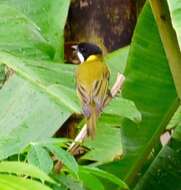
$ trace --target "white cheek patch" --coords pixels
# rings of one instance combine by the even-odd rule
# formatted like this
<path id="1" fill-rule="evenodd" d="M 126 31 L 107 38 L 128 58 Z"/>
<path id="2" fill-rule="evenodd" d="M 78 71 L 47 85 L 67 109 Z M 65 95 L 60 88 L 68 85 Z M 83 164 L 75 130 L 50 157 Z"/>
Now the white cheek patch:
<path id="1" fill-rule="evenodd" d="M 85 62 L 84 61 L 84 58 L 82 54 L 79 52 L 77 52 L 77 55 L 81 63 Z"/>

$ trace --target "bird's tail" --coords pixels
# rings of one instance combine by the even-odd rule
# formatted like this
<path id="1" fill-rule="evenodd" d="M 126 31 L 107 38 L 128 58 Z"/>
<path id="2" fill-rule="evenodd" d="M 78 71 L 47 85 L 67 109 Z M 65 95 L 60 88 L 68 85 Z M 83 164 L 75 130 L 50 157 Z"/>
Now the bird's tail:
<path id="1" fill-rule="evenodd" d="M 93 111 L 90 117 L 88 118 L 87 119 L 87 133 L 88 137 L 91 137 L 92 139 L 95 138 L 96 132 L 96 120 L 97 118 L 96 111 Z"/>

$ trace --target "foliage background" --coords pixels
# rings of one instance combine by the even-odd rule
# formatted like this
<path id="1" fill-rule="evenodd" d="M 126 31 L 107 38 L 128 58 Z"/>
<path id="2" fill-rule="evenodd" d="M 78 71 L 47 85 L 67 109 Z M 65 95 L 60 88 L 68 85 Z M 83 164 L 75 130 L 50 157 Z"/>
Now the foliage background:
<path id="1" fill-rule="evenodd" d="M 65 0 L 45 1 L 24 0 L 0 0 L 0 119 L 0 160 L 9 160 L 0 163 L 0 188 L 7 190 L 14 188 L 21 189 L 25 187 L 32 189 L 69 189 L 73 190 L 92 189 L 100 190 L 107 189 L 123 189 L 127 188 L 126 182 L 131 188 L 140 189 L 158 189 L 162 187 L 166 189 L 181 188 L 180 179 L 180 123 L 179 100 L 181 93 L 181 81 L 180 76 L 181 66 L 180 39 L 181 13 L 179 0 L 172 1 L 166 0 L 157 1 L 151 0 L 146 2 L 138 18 L 130 46 L 121 48 L 106 55 L 105 60 L 111 70 L 111 78 L 110 85 L 112 85 L 118 72 L 124 73 L 126 80 L 122 93 L 107 106 L 98 122 L 96 139 L 92 141 L 88 138 L 83 145 L 90 149 L 86 154 L 78 156 L 77 160 L 66 151 L 70 140 L 63 138 L 52 138 L 59 128 L 69 119 L 72 114 L 82 112 L 75 91 L 74 71 L 77 65 L 64 64 L 64 29 L 71 1 Z M 175 121 L 169 126 L 176 128 L 168 145 L 162 147 L 159 139 L 174 114 Z M 106 43 L 100 39 L 100 32 L 95 33 L 86 41 L 95 41 L 102 46 L 105 51 L 110 51 L 112 47 L 106 47 Z M 54 161 L 52 157 L 62 161 L 63 167 L 60 174 L 56 174 L 53 170 Z M 130 11 L 135 4 L 129 2 L 126 10 Z M 134 27 L 135 11 L 130 18 L 134 23 L 130 27 Z M 24 179 L 20 175 L 31 177 L 35 180 Z M 79 36 L 83 40 L 90 36 Z M 102 15 L 96 16 L 98 22 Z M 115 17 L 119 13 L 113 12 Z M 144 3 L 137 1 L 138 5 Z M 83 120 L 78 127 L 82 126 Z M 12 173 L 17 175 L 8 175 Z M 24 163 L 15 161 L 23 161 Z M 27 162 L 32 165 L 25 164 Z M 47 181 L 44 185 L 43 181 Z"/>

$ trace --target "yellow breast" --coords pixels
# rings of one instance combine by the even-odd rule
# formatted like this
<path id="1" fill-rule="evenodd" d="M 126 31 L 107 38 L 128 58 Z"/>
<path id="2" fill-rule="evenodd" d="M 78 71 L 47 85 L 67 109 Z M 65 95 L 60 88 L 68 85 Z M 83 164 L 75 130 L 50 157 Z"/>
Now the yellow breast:
<path id="1" fill-rule="evenodd" d="M 83 85 L 88 87 L 92 85 L 95 82 L 93 81 L 99 80 L 103 77 L 104 73 L 110 72 L 109 71 L 107 66 L 103 61 L 103 59 L 99 56 L 97 56 L 93 55 L 89 57 L 85 62 L 81 64 L 77 67 L 76 76 L 77 82 L 83 84 Z"/>

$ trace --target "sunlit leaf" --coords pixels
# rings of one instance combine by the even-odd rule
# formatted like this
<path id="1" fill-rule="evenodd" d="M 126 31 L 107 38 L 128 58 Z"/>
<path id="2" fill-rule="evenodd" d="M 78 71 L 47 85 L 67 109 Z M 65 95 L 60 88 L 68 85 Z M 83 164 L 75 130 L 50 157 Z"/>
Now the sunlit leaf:
<path id="1" fill-rule="evenodd" d="M 171 18 L 172 23 L 177 35 L 178 42 L 180 47 L 180 52 L 181 50 L 181 1 L 179 0 L 167 0 L 170 12 Z"/>
<path id="2" fill-rule="evenodd" d="M 141 115 L 134 103 L 134 102 L 131 101 L 120 97 L 118 98 L 113 99 L 110 103 L 104 110 L 105 113 L 107 114 L 123 117 L 127 118 L 133 121 L 134 122 L 138 123 L 141 122 Z"/>
<path id="3" fill-rule="evenodd" d="M 181 122 L 181 107 L 180 105 L 175 113 L 167 126 L 168 131 L 170 129 L 172 129 L 178 126 Z"/>
<path id="4" fill-rule="evenodd" d="M 93 175 L 87 172 L 81 171 L 80 170 L 79 175 L 80 178 L 83 182 L 85 187 L 86 187 L 91 190 L 96 190 L 94 189 L 99 190 L 104 190 L 104 186 L 103 185 L 99 179 Z"/>
<path id="5" fill-rule="evenodd" d="M 29 163 L 36 166 L 42 170 L 46 173 L 48 173 L 52 170 L 53 166 L 53 161 L 51 157 L 49 155 L 48 151 L 42 147 L 38 145 L 31 145 L 31 149 L 29 151 L 27 156 L 28 162 Z"/>
<path id="6" fill-rule="evenodd" d="M 2 161 L 4 162 L 0 162 L 0 172 L 2 173 L 6 172 L 11 174 L 22 175 L 28 176 L 40 179 L 42 181 L 47 181 L 53 183 L 55 183 L 53 179 L 52 179 L 45 173 L 36 167 L 32 165 L 28 164 L 24 162 L 12 161 Z"/>
<path id="7" fill-rule="evenodd" d="M 115 176 L 105 171 L 94 167 L 82 166 L 78 168 L 81 169 L 79 170 L 83 172 L 87 173 L 85 172 L 92 174 L 101 178 L 103 178 L 110 181 L 115 184 L 122 188 L 127 189 L 128 189 L 128 187 L 122 180 Z"/>
<path id="8" fill-rule="evenodd" d="M 69 171 L 73 172 L 76 176 L 78 172 L 78 165 L 76 161 L 72 155 L 69 154 L 71 153 L 69 153 L 56 145 L 48 145 L 46 146 L 57 158 L 57 159 L 61 161 L 69 170 Z"/>
<path id="9" fill-rule="evenodd" d="M 62 184 L 62 186 L 63 190 L 86 190 L 83 186 L 83 185 L 82 181 L 78 180 L 72 177 L 74 176 L 70 175 L 65 175 L 61 174 L 63 175 L 56 175 L 55 177 L 57 181 L 61 184 Z M 56 187 L 58 188 L 54 190 L 59 190 L 60 187 Z"/>
<path id="10" fill-rule="evenodd" d="M 33 190 L 31 189 L 36 190 L 52 190 L 49 187 L 42 184 L 34 180 L 28 179 L 27 179 L 20 177 L 8 175 L 0 175 L 0 186 L 2 189 L 3 190 L 15 190 L 13 189 L 20 190 Z"/>
<path id="11" fill-rule="evenodd" d="M 138 109 L 142 115 L 142 121 L 137 125 L 124 118 L 121 129 L 124 154 L 121 160 L 113 162 L 101 167 L 115 174 L 125 180 L 129 184 L 131 184 L 137 175 L 138 169 L 139 171 L 152 149 L 155 143 L 159 141 L 159 136 L 167 125 L 169 120 L 175 111 L 178 105 L 177 97 L 171 74 L 169 68 L 167 59 L 164 52 L 160 38 L 155 21 L 148 2 L 144 7 L 142 12 L 139 17 L 134 33 L 129 53 L 127 66 L 125 70 L 126 80 L 122 93 L 124 98 L 128 98 L 135 102 Z"/>
<path id="12" fill-rule="evenodd" d="M 96 161 L 96 164 L 101 164 L 107 162 L 108 162 L 119 159 L 122 155 L 123 153 L 120 134 L 120 129 L 115 127 L 110 126 L 113 125 L 113 117 L 105 116 L 98 122 L 98 123 L 96 131 L 96 137 L 94 140 L 88 139 L 84 142 L 84 146 L 88 147 L 90 150 L 83 156 L 80 158 L 82 159 L 94 161 Z M 108 120 L 112 120 L 112 124 L 110 121 Z M 118 123 L 119 124 L 120 120 Z"/>
<path id="13" fill-rule="evenodd" d="M 15 55 L 17 55 L 23 57 L 31 57 L 35 59 L 50 59 L 50 58 L 54 52 L 53 47 L 50 46 L 48 42 L 42 35 L 37 25 L 27 17 L 16 9 L 6 5 L 1 4 L 0 7 L 0 50 L 2 50 L 13 53 Z"/>
<path id="14" fill-rule="evenodd" d="M 134 189 L 135 190 L 150 190 L 154 189 L 155 190 L 159 190 L 163 189 L 166 190 L 177 189 L 179 190 L 181 187 L 181 158 L 181 125 L 179 126 L 178 126 L 173 134 L 173 138 L 170 140 L 169 144 L 164 146 L 154 160 L 143 176 L 139 181 Z"/>
<path id="15" fill-rule="evenodd" d="M 25 15 L 36 24 L 44 37 L 51 45 L 54 49 L 55 53 L 54 57 L 58 60 L 60 59 L 63 60 L 63 50 L 64 38 L 63 40 L 64 34 L 64 27 L 66 19 L 68 12 L 70 1 L 68 0 L 55 0 L 51 1 L 47 0 L 35 0 L 37 1 L 31 0 L 1 0 L 1 3 L 3 3 L 7 5 L 15 8 L 20 12 Z M 12 33 L 7 34 L 11 36 Z"/>

